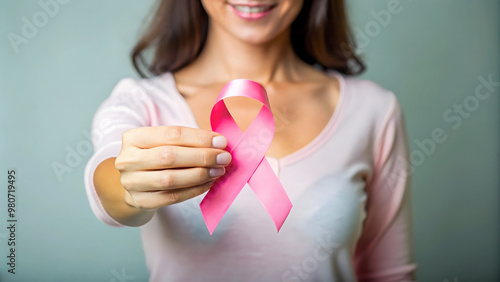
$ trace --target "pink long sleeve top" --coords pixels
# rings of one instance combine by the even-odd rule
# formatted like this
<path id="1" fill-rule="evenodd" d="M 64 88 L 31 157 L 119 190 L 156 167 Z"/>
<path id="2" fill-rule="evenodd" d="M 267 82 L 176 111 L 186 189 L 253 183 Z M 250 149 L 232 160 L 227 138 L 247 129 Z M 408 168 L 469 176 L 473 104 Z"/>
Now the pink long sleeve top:
<path id="1" fill-rule="evenodd" d="M 410 178 L 408 167 L 408 145 L 404 119 L 400 105 L 393 93 L 368 80 L 349 77 L 333 71 L 328 73 L 338 78 L 341 86 L 338 105 L 326 126 L 314 140 L 296 152 L 279 159 L 266 157 L 292 201 L 293 207 L 280 232 L 276 232 L 273 222 L 247 184 L 222 219 L 212 237 L 206 228 L 199 206 L 204 194 L 184 202 L 159 209 L 151 221 L 141 227 L 142 242 L 151 281 L 384 281 L 415 281 L 416 264 L 413 259 Z M 119 227 L 124 226 L 111 218 L 102 207 L 93 184 L 93 173 L 98 164 L 108 158 L 117 156 L 120 152 L 122 133 L 130 128 L 165 125 L 177 125 L 198 128 L 197 123 L 187 103 L 177 89 L 171 72 L 147 79 L 124 78 L 116 86 L 109 97 L 102 103 L 95 114 L 92 125 L 94 153 L 86 165 L 84 179 L 90 205 L 96 217 L 108 225 Z"/>

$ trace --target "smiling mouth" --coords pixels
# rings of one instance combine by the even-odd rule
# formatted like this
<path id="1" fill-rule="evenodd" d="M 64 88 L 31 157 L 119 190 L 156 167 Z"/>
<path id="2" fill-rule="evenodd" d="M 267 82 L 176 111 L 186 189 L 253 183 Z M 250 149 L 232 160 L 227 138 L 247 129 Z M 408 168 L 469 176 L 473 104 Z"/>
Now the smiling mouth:
<path id="1" fill-rule="evenodd" d="M 266 12 L 274 8 L 277 5 L 258 6 L 239 5 L 235 4 L 231 4 L 232 7 L 239 12 L 247 14 L 257 14 Z"/>

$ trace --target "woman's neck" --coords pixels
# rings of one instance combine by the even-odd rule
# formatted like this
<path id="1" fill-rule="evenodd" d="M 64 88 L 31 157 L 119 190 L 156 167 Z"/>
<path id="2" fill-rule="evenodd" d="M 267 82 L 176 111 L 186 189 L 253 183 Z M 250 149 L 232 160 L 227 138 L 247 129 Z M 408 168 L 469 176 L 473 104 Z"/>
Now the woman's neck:
<path id="1" fill-rule="evenodd" d="M 299 65 L 304 64 L 297 56 L 293 50 L 289 36 L 289 30 L 287 30 L 271 41 L 264 44 L 252 44 L 248 42 L 244 42 L 239 39 L 216 27 L 211 27 L 209 31 L 205 45 L 202 52 L 196 60 L 183 70 L 198 77 L 198 83 L 202 84 L 223 83 L 234 79 L 243 78 L 253 80 L 263 84 L 267 84 L 274 81 L 293 80 L 298 76 Z"/>

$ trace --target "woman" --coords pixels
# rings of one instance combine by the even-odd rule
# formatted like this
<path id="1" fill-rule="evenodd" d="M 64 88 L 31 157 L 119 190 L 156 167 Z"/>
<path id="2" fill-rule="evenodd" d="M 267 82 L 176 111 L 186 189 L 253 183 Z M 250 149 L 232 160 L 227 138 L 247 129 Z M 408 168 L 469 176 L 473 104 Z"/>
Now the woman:
<path id="1" fill-rule="evenodd" d="M 265 0 L 261 1 L 235 0 L 162 0 L 149 29 L 133 51 L 133 63 L 141 74 L 144 66 L 154 75 L 150 78 L 123 79 L 96 112 L 93 122 L 95 152 L 86 167 L 85 177 L 88 196 L 94 212 L 99 219 L 112 226 L 141 226 L 143 246 L 152 281 L 413 281 L 415 268 L 412 256 L 410 178 L 406 168 L 408 147 L 401 108 L 394 94 L 369 81 L 347 77 L 364 71 L 363 63 L 352 51 L 354 45 L 349 34 L 343 0 Z M 279 233 L 247 184 L 222 219 L 212 237 L 205 226 L 198 204 L 216 179 L 225 173 L 225 168 L 231 161 L 231 155 L 225 149 L 227 142 L 224 136 L 210 130 L 210 111 L 223 85 L 237 77 L 259 82 L 267 90 L 277 129 L 266 157 L 293 203 L 293 208 Z M 252 121 L 258 108 L 250 99 L 234 98 L 226 101 L 230 111 L 243 131 Z M 154 49 L 154 57 L 149 64 L 141 55 L 149 48 Z"/>

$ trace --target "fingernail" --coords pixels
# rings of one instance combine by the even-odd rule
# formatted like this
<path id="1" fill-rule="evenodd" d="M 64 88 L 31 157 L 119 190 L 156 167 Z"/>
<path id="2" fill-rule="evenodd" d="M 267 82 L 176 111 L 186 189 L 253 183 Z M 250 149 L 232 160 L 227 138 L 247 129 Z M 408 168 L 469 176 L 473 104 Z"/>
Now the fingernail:
<path id="1" fill-rule="evenodd" d="M 228 165 L 231 161 L 231 157 L 230 153 L 226 152 L 225 152 L 217 155 L 216 160 L 217 164 L 222 165 Z"/>
<path id="2" fill-rule="evenodd" d="M 227 146 L 227 142 L 225 137 L 221 136 L 214 136 L 212 140 L 212 144 L 214 148 L 218 148 L 223 149 Z"/>
<path id="3" fill-rule="evenodd" d="M 217 177 L 221 176 L 225 173 L 225 169 L 223 167 L 221 168 L 211 168 L 209 171 L 210 177 Z"/>

